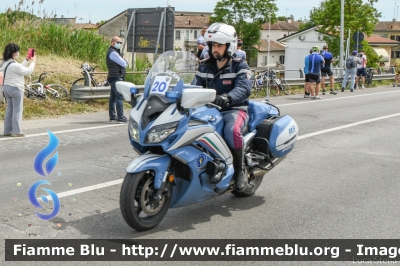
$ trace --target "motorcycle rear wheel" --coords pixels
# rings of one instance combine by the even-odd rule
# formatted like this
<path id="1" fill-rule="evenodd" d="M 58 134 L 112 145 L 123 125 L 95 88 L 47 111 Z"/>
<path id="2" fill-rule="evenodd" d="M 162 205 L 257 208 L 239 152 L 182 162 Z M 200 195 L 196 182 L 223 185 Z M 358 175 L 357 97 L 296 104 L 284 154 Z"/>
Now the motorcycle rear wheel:
<path id="1" fill-rule="evenodd" d="M 157 190 L 154 187 L 154 175 L 150 170 L 137 173 L 127 173 L 122 185 L 120 195 L 120 207 L 122 215 L 125 221 L 129 226 L 138 231 L 144 231 L 152 229 L 160 223 L 166 214 L 168 210 L 172 196 L 172 186 L 170 182 L 168 186 L 168 191 L 161 194 L 162 198 L 156 201 L 153 197 Z"/>
<path id="2" fill-rule="evenodd" d="M 235 190 L 234 189 L 231 193 L 238 197 L 247 197 L 253 195 L 255 192 L 259 187 L 263 179 L 263 177 L 258 177 L 250 176 L 249 180 L 248 178 L 248 183 L 246 189 L 243 191 L 239 192 Z"/>

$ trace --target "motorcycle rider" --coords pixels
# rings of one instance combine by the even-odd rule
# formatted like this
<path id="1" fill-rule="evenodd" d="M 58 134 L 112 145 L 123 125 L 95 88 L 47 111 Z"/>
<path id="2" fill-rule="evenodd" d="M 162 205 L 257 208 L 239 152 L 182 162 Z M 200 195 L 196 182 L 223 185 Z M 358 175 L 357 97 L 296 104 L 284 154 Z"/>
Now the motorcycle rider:
<path id="1" fill-rule="evenodd" d="M 251 93 L 251 73 L 248 65 L 240 58 L 231 58 L 236 51 L 238 38 L 234 27 L 223 23 L 214 23 L 209 27 L 204 35 L 204 39 L 209 48 L 208 52 L 210 57 L 202 62 L 196 74 L 196 84 L 206 88 L 212 88 L 216 90 L 217 95 L 214 103 L 222 108 L 221 111 L 224 121 L 223 137 L 232 151 L 234 168 L 234 176 L 236 183 L 236 191 L 240 192 L 246 189 L 248 179 L 244 172 L 244 160 L 243 131 L 246 127 L 249 119 L 247 112 L 248 98 Z"/>

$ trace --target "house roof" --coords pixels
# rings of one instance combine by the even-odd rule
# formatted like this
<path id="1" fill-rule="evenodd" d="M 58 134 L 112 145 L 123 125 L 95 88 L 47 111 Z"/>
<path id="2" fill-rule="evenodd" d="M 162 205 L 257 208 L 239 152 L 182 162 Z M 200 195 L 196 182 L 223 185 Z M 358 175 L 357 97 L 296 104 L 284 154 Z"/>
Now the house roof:
<path id="1" fill-rule="evenodd" d="M 379 21 L 375 26 L 374 31 L 400 31 L 400 22 L 396 21 Z"/>
<path id="2" fill-rule="evenodd" d="M 82 29 L 94 29 L 98 27 L 98 25 L 90 23 L 79 23 L 78 25 L 78 23 L 74 25 L 76 27 Z"/>
<path id="3" fill-rule="evenodd" d="M 284 21 L 276 21 L 275 23 L 271 23 L 271 30 L 277 30 L 290 31 L 288 30 L 294 31 L 298 31 L 299 29 L 300 22 L 296 22 L 294 21 L 290 22 Z M 262 29 L 264 30 L 268 30 L 269 28 L 269 22 L 267 23 L 262 24 Z"/>
<path id="4" fill-rule="evenodd" d="M 203 28 L 201 27 L 205 26 L 209 27 L 210 23 L 209 21 L 210 15 L 180 15 L 177 11 L 175 14 L 175 28 Z"/>
<path id="5" fill-rule="evenodd" d="M 396 45 L 400 45 L 400 42 L 386 38 L 376 35 L 372 35 L 370 36 L 366 36 L 365 39 L 369 44 L 383 44 Z"/>
<path id="6" fill-rule="evenodd" d="M 313 27 L 311 28 L 305 29 L 294 33 L 281 38 L 276 41 L 286 41 L 286 39 L 291 38 L 295 36 L 301 35 L 301 34 L 305 32 L 314 30 L 317 31 L 317 27 Z"/>
<path id="7" fill-rule="evenodd" d="M 271 40 L 270 43 L 270 51 L 284 51 L 286 47 L 278 42 Z M 262 39 L 261 38 L 261 43 L 257 48 L 259 52 L 267 52 L 268 50 L 268 40 Z"/>

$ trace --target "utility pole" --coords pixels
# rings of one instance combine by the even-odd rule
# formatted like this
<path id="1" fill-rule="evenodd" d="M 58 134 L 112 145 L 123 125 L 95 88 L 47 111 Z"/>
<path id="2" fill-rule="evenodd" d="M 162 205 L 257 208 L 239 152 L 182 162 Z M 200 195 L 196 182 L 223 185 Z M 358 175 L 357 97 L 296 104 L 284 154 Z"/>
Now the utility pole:
<path id="1" fill-rule="evenodd" d="M 267 82 L 266 95 L 265 102 L 269 102 L 269 84 L 271 80 L 270 79 L 270 70 L 269 66 L 270 58 L 270 44 L 271 40 L 270 36 L 271 20 L 271 13 L 269 13 L 268 18 L 269 16 L 269 20 L 268 37 L 268 45 L 267 62 L 267 71 L 268 75 Z"/>
<path id="2" fill-rule="evenodd" d="M 341 16 L 340 33 L 340 56 L 339 67 L 342 68 L 343 68 L 343 48 L 344 36 L 344 0 L 341 0 Z"/>
<path id="3" fill-rule="evenodd" d="M 76 14 L 76 5 L 79 3 L 76 3 L 74 4 L 75 8 L 75 19 L 77 17 Z"/>

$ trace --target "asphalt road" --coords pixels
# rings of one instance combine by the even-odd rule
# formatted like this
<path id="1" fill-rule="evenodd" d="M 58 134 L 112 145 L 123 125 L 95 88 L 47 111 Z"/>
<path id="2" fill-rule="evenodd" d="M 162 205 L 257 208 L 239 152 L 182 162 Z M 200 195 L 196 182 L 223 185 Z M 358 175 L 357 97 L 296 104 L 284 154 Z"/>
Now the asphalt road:
<path id="1" fill-rule="evenodd" d="M 145 232 L 136 232 L 124 222 L 119 209 L 119 192 L 126 165 L 137 156 L 129 144 L 126 124 L 109 124 L 107 112 L 91 114 L 75 115 L 51 119 L 24 121 L 22 127 L 28 138 L 12 138 L 0 137 L 0 210 L 1 216 L 0 233 L 3 239 L 17 238 L 74 239 L 278 239 L 400 239 L 398 222 L 400 218 L 399 198 L 400 182 L 398 178 L 400 153 L 400 88 L 385 87 L 368 89 L 323 96 L 322 100 L 305 99 L 300 95 L 273 97 L 270 101 L 279 107 L 282 114 L 291 115 L 300 127 L 300 136 L 294 149 L 284 161 L 268 174 L 254 196 L 246 198 L 237 198 L 230 194 L 191 206 L 169 210 L 163 221 L 155 229 Z M 60 213 L 49 221 L 43 221 L 34 214 L 37 209 L 28 201 L 28 189 L 35 182 L 44 178 L 52 184 L 48 187 L 59 195 L 61 203 Z M 40 176 L 33 169 L 34 158 L 39 151 L 48 144 L 47 129 L 55 133 L 59 140 L 58 163 L 54 171 L 47 177 Z M 247 262 L 252 265 L 343 265 L 353 262 Z M 8 265 L 75 265 L 79 263 L 51 262 L 4 262 L 4 240 L 0 244 L 1 261 Z M 173 262 L 178 265 L 196 264 L 216 264 L 212 262 Z M 110 265 L 106 262 L 86 262 L 85 265 Z M 217 262 L 222 265 L 245 264 L 232 262 Z M 165 261 L 144 263 L 164 265 Z M 121 262 L 112 264 L 127 265 L 132 262 Z"/>

